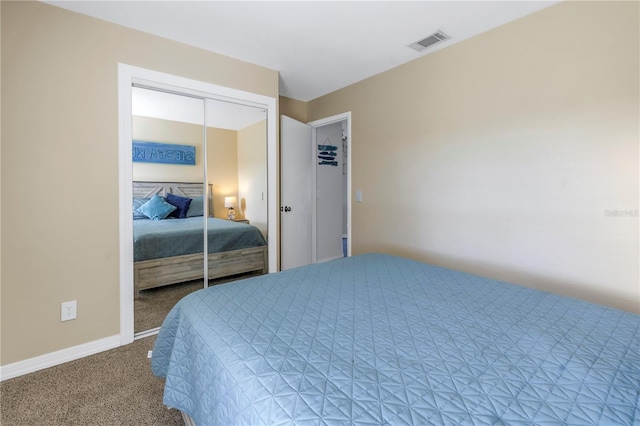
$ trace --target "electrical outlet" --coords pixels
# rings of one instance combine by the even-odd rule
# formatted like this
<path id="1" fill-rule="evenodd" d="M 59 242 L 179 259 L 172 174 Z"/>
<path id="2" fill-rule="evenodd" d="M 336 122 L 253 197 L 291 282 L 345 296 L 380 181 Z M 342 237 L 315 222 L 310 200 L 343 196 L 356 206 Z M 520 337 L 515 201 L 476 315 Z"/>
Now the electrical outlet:
<path id="1" fill-rule="evenodd" d="M 76 319 L 77 315 L 77 301 L 71 301 L 67 302 L 63 302 L 61 305 L 61 321 L 66 321 Z"/>

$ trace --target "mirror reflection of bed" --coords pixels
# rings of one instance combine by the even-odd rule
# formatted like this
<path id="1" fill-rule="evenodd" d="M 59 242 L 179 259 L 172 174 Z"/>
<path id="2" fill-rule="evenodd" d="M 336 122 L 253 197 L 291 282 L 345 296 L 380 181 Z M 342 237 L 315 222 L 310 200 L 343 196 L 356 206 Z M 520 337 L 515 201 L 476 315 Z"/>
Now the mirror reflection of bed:
<path id="1" fill-rule="evenodd" d="M 134 212 L 134 285 L 136 313 L 136 324 L 141 331 L 156 327 L 173 305 L 186 294 L 204 287 L 204 230 L 205 226 L 204 203 L 211 198 L 203 195 L 203 183 L 133 182 Z M 234 221 L 210 216 L 206 218 L 209 286 L 231 280 L 265 273 L 267 269 L 267 249 L 266 240 L 258 228 L 243 221 Z M 178 213 L 173 217 L 153 220 L 143 212 L 149 212 L 144 206 L 152 205 L 154 199 L 168 210 L 182 199 L 188 205 L 183 214 Z"/>
<path id="2" fill-rule="evenodd" d="M 208 285 L 214 285 L 267 272 L 266 122 L 264 110 L 220 101 L 198 99 L 133 87 L 132 139 L 159 143 L 195 146 L 196 165 L 166 164 L 133 161 L 134 298 L 134 330 L 136 334 L 156 329 L 176 302 L 189 293 L 204 288 L 205 262 L 205 223 L 207 230 Z M 236 197 L 235 220 L 228 220 L 224 199 L 230 196 Z M 158 208 L 162 217 L 163 202 L 176 208 L 166 217 L 152 219 L 143 213 L 155 214 Z M 203 119 L 206 107 L 206 136 Z"/>

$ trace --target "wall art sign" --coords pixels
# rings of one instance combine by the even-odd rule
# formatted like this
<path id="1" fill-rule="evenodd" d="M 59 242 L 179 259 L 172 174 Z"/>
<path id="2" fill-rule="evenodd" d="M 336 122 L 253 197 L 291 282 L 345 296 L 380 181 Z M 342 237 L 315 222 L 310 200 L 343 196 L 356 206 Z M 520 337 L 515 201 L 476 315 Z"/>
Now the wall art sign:
<path id="1" fill-rule="evenodd" d="M 132 147 L 132 156 L 133 162 L 161 163 L 166 164 L 191 165 L 196 165 L 196 157 L 195 146 L 182 145 L 161 143 L 133 140 Z"/>
<path id="2" fill-rule="evenodd" d="M 321 165 L 326 165 L 337 166 L 338 163 L 335 159 L 337 155 L 337 146 L 325 144 L 318 144 L 318 159 L 321 160 L 318 164 Z"/>

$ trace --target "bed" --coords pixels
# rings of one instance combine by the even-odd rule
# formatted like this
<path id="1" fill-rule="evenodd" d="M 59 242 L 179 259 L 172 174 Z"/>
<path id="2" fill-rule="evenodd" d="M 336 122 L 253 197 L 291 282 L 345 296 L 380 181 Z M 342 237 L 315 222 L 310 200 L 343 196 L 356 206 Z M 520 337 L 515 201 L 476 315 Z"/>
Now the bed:
<path id="1" fill-rule="evenodd" d="M 388 255 L 366 254 L 216 286 L 193 293 L 178 302 L 164 321 L 153 349 L 152 370 L 157 376 L 166 378 L 163 403 L 181 411 L 198 426 L 240 424 L 433 424 L 442 425 L 511 424 L 640 425 L 640 315 Z"/>
<path id="2" fill-rule="evenodd" d="M 149 182 L 141 182 L 135 181 L 133 185 L 134 218 L 133 223 L 134 245 L 134 289 L 136 297 L 143 290 L 204 278 L 203 235 L 203 203 L 207 203 L 211 196 L 203 196 L 203 183 Z M 267 273 L 267 247 L 265 239 L 258 228 L 248 224 L 209 217 L 207 221 L 208 235 L 208 278 L 212 279 L 252 272 L 259 273 Z M 192 199 L 191 208 L 186 209 L 194 214 L 184 218 L 176 219 L 152 220 L 136 212 L 137 208 L 156 194 L 164 198 L 169 194 Z"/>

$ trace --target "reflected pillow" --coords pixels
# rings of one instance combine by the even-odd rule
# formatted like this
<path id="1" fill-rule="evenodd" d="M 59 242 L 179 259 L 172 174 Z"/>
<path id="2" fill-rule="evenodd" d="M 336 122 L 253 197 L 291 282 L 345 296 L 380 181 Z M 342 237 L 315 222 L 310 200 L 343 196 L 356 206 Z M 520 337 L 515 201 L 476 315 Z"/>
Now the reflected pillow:
<path id="1" fill-rule="evenodd" d="M 168 203 L 162 198 L 156 194 L 147 202 L 140 207 L 137 211 L 142 213 L 150 219 L 155 220 L 159 220 L 164 219 L 172 212 L 177 209 L 176 207 Z"/>
<path id="2" fill-rule="evenodd" d="M 204 212 L 203 211 L 203 197 L 201 196 L 199 197 L 194 197 L 191 202 L 188 210 L 187 211 L 186 217 L 203 216 Z"/>
<path id="3" fill-rule="evenodd" d="M 133 220 L 143 219 L 147 219 L 147 216 L 138 210 L 141 206 L 150 200 L 150 198 L 134 198 L 133 201 Z"/>
<path id="4" fill-rule="evenodd" d="M 177 208 L 168 216 L 182 219 L 186 218 L 186 214 L 192 201 L 191 198 L 184 197 L 168 193 L 166 196 L 166 201 L 170 204 Z"/>

